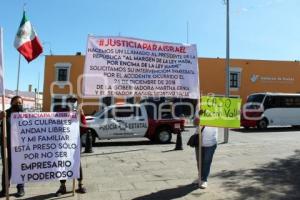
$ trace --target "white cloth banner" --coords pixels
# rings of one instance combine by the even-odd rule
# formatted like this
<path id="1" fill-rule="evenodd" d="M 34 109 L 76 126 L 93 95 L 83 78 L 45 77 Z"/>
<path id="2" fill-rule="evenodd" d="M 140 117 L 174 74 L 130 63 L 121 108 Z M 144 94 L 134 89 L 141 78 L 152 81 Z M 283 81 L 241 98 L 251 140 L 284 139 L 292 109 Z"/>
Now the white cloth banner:
<path id="1" fill-rule="evenodd" d="M 4 68 L 3 47 L 3 30 L 0 26 L 0 96 L 4 95 L 4 72 L 3 68 Z"/>
<path id="2" fill-rule="evenodd" d="M 168 43 L 152 41 L 121 37 L 103 37 L 89 36 L 87 46 L 84 69 L 82 95 L 87 98 L 90 97 L 92 98 L 102 96 L 117 96 L 126 97 L 130 96 L 165 97 L 174 97 L 199 99 L 199 83 L 198 62 L 196 45 Z"/>
<path id="3" fill-rule="evenodd" d="M 78 114 L 75 112 L 42 112 L 40 113 L 13 113 L 11 116 L 11 146 L 12 168 L 12 183 L 16 184 L 18 183 L 44 181 L 74 179 L 79 177 L 80 155 L 80 139 Z"/>

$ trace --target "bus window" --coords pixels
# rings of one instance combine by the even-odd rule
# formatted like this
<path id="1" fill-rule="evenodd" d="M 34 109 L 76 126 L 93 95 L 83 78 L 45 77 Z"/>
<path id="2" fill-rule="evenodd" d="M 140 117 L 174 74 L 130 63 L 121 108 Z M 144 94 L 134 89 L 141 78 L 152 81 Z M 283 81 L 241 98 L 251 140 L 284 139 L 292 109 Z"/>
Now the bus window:
<path id="1" fill-rule="evenodd" d="M 290 108 L 295 106 L 293 106 L 294 104 L 294 97 L 290 96 L 281 96 L 280 99 L 280 104 L 281 106 L 279 107 L 286 108 Z"/>
<path id="2" fill-rule="evenodd" d="M 264 109 L 272 108 L 273 107 L 275 102 L 274 103 L 274 98 L 270 96 L 267 96 L 265 99 L 264 103 L 263 106 L 264 104 Z"/>
<path id="3" fill-rule="evenodd" d="M 295 107 L 300 107 L 300 97 L 294 97 L 295 99 L 294 98 L 294 103 Z"/>
<path id="4" fill-rule="evenodd" d="M 280 107 L 280 97 L 274 96 L 268 96 L 265 98 L 264 105 L 264 109 L 272 108 L 276 108 Z"/>
<path id="5" fill-rule="evenodd" d="M 299 108 L 300 106 L 300 97 L 298 96 L 285 96 L 281 97 L 281 102 L 280 100 L 281 107 L 290 108 Z"/>

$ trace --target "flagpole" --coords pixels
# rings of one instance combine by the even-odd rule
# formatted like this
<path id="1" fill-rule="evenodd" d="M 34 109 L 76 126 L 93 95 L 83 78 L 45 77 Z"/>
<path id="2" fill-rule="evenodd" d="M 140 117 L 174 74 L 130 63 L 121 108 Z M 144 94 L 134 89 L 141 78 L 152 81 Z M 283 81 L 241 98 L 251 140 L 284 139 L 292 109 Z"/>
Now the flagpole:
<path id="1" fill-rule="evenodd" d="M 17 77 L 17 86 L 16 95 L 19 95 L 19 86 L 20 72 L 20 67 L 21 59 L 21 55 L 19 52 L 18 70 Z M 24 3 L 23 6 L 23 14 L 26 10 L 26 5 L 28 4 Z"/>
<path id="2" fill-rule="evenodd" d="M 20 68 L 21 58 L 21 54 L 19 53 L 18 69 L 17 78 L 17 86 L 16 95 L 19 95 L 19 86 L 20 72 Z"/>
<path id="3" fill-rule="evenodd" d="M 39 89 L 40 75 L 40 71 L 38 74 L 38 81 L 37 94 L 37 98 L 36 96 L 37 102 L 37 107 L 39 110 Z M 40 109 L 39 112 L 41 111 Z"/>
<path id="4" fill-rule="evenodd" d="M 1 92 L 2 94 L 2 108 L 3 112 L 2 127 L 2 142 L 4 152 L 3 153 L 4 161 L 3 165 L 4 170 L 5 182 L 6 200 L 9 200 L 9 186 L 8 167 L 8 160 L 7 141 L 7 133 L 6 120 L 5 101 L 5 96 L 4 77 L 4 65 L 3 46 L 3 30 L 4 29 L 0 28 L 0 46 L 1 56 L 0 60 L 1 60 L 0 66 L 1 64 L 2 76 L 2 87 L 3 91 Z M 4 188 L 1 189 L 4 190 Z"/>
<path id="5" fill-rule="evenodd" d="M 187 27 L 186 34 L 187 34 L 186 37 L 187 37 L 186 40 L 187 44 L 189 44 L 189 22 L 188 20 L 186 25 L 187 25 L 186 29 Z"/>

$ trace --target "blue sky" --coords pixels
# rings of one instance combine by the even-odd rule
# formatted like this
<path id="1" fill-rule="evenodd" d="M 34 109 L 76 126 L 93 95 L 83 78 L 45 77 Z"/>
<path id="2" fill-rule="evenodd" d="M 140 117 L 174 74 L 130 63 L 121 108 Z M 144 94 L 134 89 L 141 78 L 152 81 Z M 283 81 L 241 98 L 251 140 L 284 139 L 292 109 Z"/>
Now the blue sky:
<path id="1" fill-rule="evenodd" d="M 16 90 L 18 57 L 18 53 L 13 46 L 14 38 L 22 16 L 23 4 L 26 3 L 27 16 L 35 28 L 41 41 L 45 42 L 44 47 L 45 54 L 50 54 L 50 46 L 54 55 L 72 55 L 79 51 L 84 53 L 88 34 L 108 36 L 113 35 L 119 35 L 152 40 L 181 43 L 187 43 L 187 21 L 189 25 L 189 43 L 197 43 L 198 57 L 225 57 L 225 20 L 226 8 L 222 0 L 83 0 L 38 0 L 5 0 L 0 0 L 0 25 L 4 30 L 5 82 L 6 88 Z M 231 12 L 231 58 L 240 58 L 272 60 L 300 60 L 300 0 L 230 0 Z M 29 64 L 22 58 L 21 65 L 20 90 L 27 90 L 29 84 L 33 84 L 37 88 L 39 72 L 41 77 L 39 90 L 43 90 L 44 63 L 45 57 L 41 56 Z"/>

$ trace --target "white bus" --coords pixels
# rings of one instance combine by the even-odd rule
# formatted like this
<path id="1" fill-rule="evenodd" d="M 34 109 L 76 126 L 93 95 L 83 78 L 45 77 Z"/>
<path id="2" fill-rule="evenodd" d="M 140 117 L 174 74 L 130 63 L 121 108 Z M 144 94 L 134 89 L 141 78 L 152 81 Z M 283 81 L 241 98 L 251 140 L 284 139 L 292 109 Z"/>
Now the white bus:
<path id="1" fill-rule="evenodd" d="M 300 94 L 294 93 L 255 93 L 250 95 L 249 95 L 247 99 L 247 103 L 243 105 L 241 120 L 241 125 L 245 128 L 256 127 L 260 129 L 264 129 L 270 126 L 300 126 Z"/>

